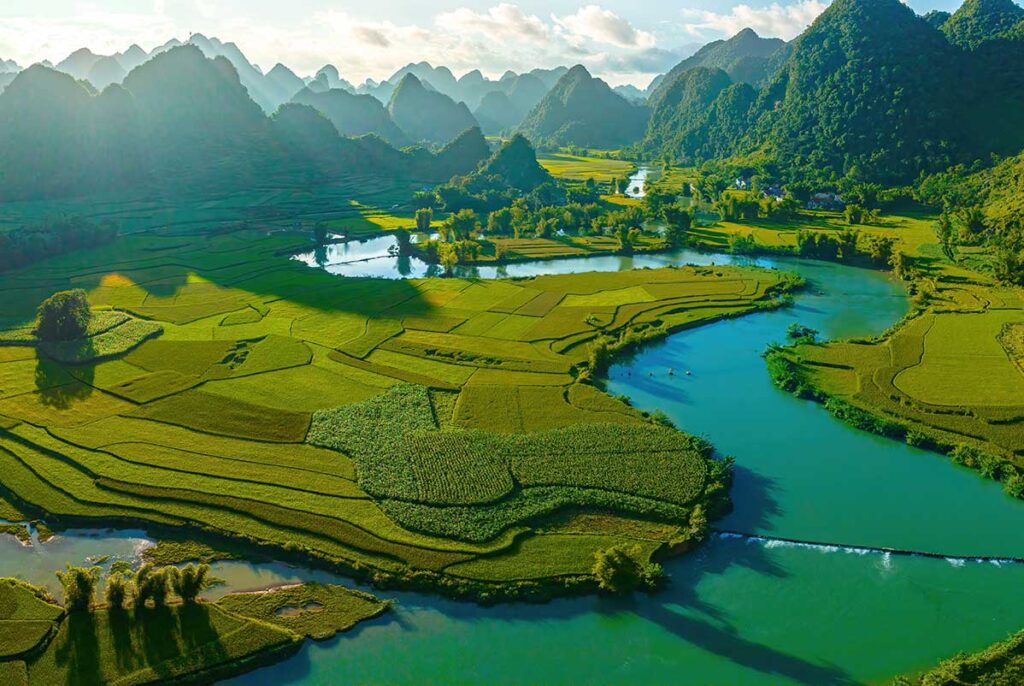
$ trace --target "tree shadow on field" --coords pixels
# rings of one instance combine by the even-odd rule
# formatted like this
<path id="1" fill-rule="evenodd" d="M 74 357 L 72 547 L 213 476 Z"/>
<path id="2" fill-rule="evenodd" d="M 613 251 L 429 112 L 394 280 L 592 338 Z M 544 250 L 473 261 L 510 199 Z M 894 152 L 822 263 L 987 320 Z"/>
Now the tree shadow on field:
<path id="1" fill-rule="evenodd" d="M 96 620 L 93 612 L 72 612 L 66 617 L 62 640 L 56 647 L 56 663 L 67 676 L 67 684 L 102 684 L 101 660 Z"/>
<path id="2" fill-rule="evenodd" d="M 78 369 L 78 379 L 70 374 L 63 365 L 49 358 L 42 353 L 37 351 L 37 364 L 34 377 L 34 383 L 39 394 L 41 403 L 45 406 L 61 410 L 66 410 L 76 403 L 89 397 L 93 391 L 92 383 L 94 378 L 94 365 L 85 365 Z"/>
<path id="3" fill-rule="evenodd" d="M 136 649 L 132 636 L 133 619 L 129 611 L 122 608 L 110 608 L 107 613 L 110 641 L 115 653 L 115 662 L 119 672 L 128 673 L 138 669 L 140 656 Z"/>

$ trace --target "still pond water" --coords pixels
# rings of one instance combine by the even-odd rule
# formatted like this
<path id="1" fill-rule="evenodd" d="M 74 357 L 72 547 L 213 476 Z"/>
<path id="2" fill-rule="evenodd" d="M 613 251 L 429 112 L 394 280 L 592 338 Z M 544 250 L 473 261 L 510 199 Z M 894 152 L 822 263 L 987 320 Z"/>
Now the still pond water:
<path id="1" fill-rule="evenodd" d="M 383 593 L 398 602 L 395 611 L 331 641 L 309 644 L 291 660 L 230 681 L 234 684 L 815 684 L 887 684 L 893 675 L 922 669 L 958 651 L 980 648 L 1024 626 L 1024 565 L 959 559 L 972 556 L 1024 557 L 1024 504 L 1005 497 L 997 486 L 932 454 L 847 428 L 815 404 L 793 398 L 772 387 L 760 355 L 770 341 L 783 341 L 788 324 L 797 320 L 832 338 L 878 334 L 906 312 L 907 300 L 900 285 L 881 274 L 842 266 L 794 260 L 752 260 L 684 252 L 632 258 L 604 257 L 508 265 L 508 276 L 573 271 L 608 271 L 669 264 L 743 262 L 798 271 L 811 283 L 792 308 L 753 315 L 676 334 L 621 361 L 609 371 L 609 391 L 630 396 L 641 409 L 663 409 L 684 430 L 706 435 L 723 453 L 736 457 L 735 511 L 717 526 L 763 536 L 835 543 L 815 546 L 718 535 L 695 554 L 667 564 L 673 585 L 664 593 L 627 599 L 586 598 L 484 609 L 415 594 Z M 0 540 L 0 573 L 52 584 L 52 571 L 67 561 L 80 563 L 88 556 L 134 557 L 148 543 L 141 532 L 67 532 L 46 545 L 23 548 L 9 536 Z M 232 590 L 306 579 L 338 580 L 328 574 L 284 566 L 227 562 L 214 567 Z M 870 553 L 858 547 L 893 547 L 946 554 L 949 560 Z M 397 259 L 378 256 L 366 275 L 400 277 Z"/>

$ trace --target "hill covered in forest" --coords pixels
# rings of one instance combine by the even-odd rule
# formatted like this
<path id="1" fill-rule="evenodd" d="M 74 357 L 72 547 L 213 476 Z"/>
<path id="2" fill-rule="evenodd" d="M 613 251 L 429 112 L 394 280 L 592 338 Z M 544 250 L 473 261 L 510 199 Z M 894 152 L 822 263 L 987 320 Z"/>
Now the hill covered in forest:
<path id="1" fill-rule="evenodd" d="M 631 103 L 613 91 L 603 80 L 592 77 L 585 67 L 578 65 L 569 70 L 536 106 L 522 123 L 518 130 L 536 144 L 551 146 L 573 145 L 602 148 L 616 148 L 634 143 L 643 135 L 649 113 L 646 107 Z"/>

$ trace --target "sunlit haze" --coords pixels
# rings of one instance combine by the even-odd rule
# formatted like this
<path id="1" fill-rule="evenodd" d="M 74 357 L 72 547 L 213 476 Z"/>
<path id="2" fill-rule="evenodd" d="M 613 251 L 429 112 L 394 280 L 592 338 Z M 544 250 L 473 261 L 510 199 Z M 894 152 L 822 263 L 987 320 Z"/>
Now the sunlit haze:
<path id="1" fill-rule="evenodd" d="M 828 0 L 788 0 L 780 3 L 685 0 L 681 3 L 658 0 L 608 0 L 596 5 L 563 0 L 498 3 L 488 0 L 424 3 L 413 0 L 394 0 L 378 3 L 319 0 L 116 0 L 87 2 L 82 0 L 6 0 L 0 4 L 0 57 L 26 65 L 47 59 L 55 64 L 77 49 L 86 47 L 99 54 L 116 53 L 136 43 L 148 51 L 174 38 L 185 41 L 193 31 L 234 43 L 266 72 L 279 61 L 304 76 L 331 62 L 349 82 L 385 78 L 406 63 L 423 60 L 448 66 L 458 75 L 476 68 L 492 78 L 506 71 L 581 63 L 612 84 L 633 83 L 642 86 L 708 40 L 726 37 L 748 26 L 764 36 L 794 37 L 828 5 Z M 915 0 L 909 4 L 919 11 L 956 8 L 953 0 Z"/>

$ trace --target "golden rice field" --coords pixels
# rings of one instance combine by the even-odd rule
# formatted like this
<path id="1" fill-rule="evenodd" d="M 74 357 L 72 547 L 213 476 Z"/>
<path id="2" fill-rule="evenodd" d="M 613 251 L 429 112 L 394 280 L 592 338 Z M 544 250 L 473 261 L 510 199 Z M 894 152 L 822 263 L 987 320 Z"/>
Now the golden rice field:
<path id="1" fill-rule="evenodd" d="M 811 385 L 830 395 L 922 434 L 942 446 L 970 445 L 1024 467 L 1024 353 L 1024 293 L 1019 289 L 968 283 L 937 282 L 929 293 L 929 306 L 900 326 L 889 337 L 873 342 L 849 342 L 799 346 L 794 352 Z"/>
<path id="2" fill-rule="evenodd" d="M 584 181 L 591 178 L 599 182 L 607 182 L 616 179 L 624 179 L 630 176 L 635 170 L 635 165 L 631 162 L 621 160 L 584 156 L 578 156 L 565 153 L 542 153 L 537 156 L 538 161 L 553 177 L 576 181 Z"/>
<path id="3" fill-rule="evenodd" d="M 58 361 L 21 339 L 0 347 L 0 496 L 53 524 L 107 521 L 166 526 L 230 537 L 379 581 L 402 581 L 436 589 L 471 583 L 477 589 L 538 580 L 588 578 L 595 551 L 619 543 L 639 544 L 649 556 L 690 535 L 689 516 L 697 505 L 710 509 L 722 504 L 724 477 L 709 460 L 706 446 L 662 426 L 579 378 L 595 341 L 629 342 L 776 304 L 791 282 L 779 272 L 722 267 L 547 276 L 515 281 L 341 279 L 286 258 L 308 239 L 299 234 L 246 231 L 184 236 L 179 232 L 130 235 L 97 250 L 64 255 L 0 277 L 0 327 L 10 332 L 30 325 L 36 304 L 56 290 L 82 287 L 95 307 L 160 329 L 99 361 Z M 585 537 L 565 530 L 566 512 L 605 511 Z"/>

